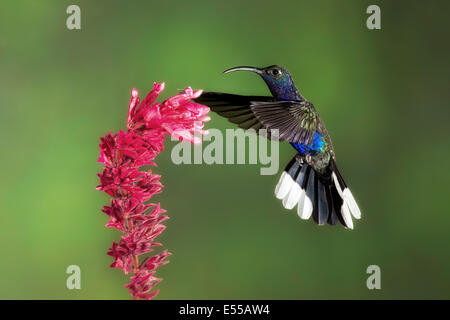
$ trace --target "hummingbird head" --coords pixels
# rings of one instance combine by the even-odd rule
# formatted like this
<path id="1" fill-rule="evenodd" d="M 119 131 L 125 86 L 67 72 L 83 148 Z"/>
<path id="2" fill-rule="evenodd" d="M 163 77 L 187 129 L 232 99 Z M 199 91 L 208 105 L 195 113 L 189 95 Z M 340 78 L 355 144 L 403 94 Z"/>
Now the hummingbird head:
<path id="1" fill-rule="evenodd" d="M 262 68 L 258 68 L 246 66 L 242 66 L 229 69 L 224 71 L 223 73 L 227 73 L 235 71 L 249 71 L 254 72 L 260 75 L 266 83 L 273 96 L 279 100 L 302 100 L 303 98 L 300 94 L 295 86 L 291 76 L 289 72 L 284 68 L 277 65 L 273 65 L 268 67 Z"/>

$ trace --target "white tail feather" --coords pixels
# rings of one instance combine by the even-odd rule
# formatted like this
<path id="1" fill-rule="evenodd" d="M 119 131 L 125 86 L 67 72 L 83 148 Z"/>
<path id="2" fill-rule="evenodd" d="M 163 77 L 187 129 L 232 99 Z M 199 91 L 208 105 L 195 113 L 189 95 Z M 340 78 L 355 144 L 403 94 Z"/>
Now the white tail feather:
<path id="1" fill-rule="evenodd" d="M 344 220 L 344 221 L 349 229 L 353 229 L 353 223 L 349 209 L 347 204 L 344 200 L 342 207 L 341 208 L 341 213 Z"/>
<path id="2" fill-rule="evenodd" d="M 344 198 L 342 189 L 341 188 L 336 175 L 333 171 L 332 173 L 332 177 L 333 179 L 337 190 L 342 199 Z"/>
<path id="3" fill-rule="evenodd" d="M 356 206 L 357 209 L 356 203 L 353 204 L 349 198 L 348 194 L 350 194 L 351 196 L 350 190 L 347 188 L 343 191 L 338 181 L 336 174 L 333 171 L 332 176 L 332 178 L 339 194 L 343 201 L 343 203 L 341 207 L 341 213 L 344 220 L 344 221 L 348 227 L 348 228 L 353 229 L 353 223 L 351 215 L 355 216 L 356 219 L 357 210 L 353 207 Z M 353 199 L 352 195 L 351 198 Z"/>
<path id="4" fill-rule="evenodd" d="M 305 192 L 302 188 L 301 191 L 301 193 L 299 199 L 297 208 L 297 212 L 300 218 L 303 216 L 301 216 L 302 214 L 305 202 Z"/>
<path id="5" fill-rule="evenodd" d="M 279 181 L 275 189 L 275 195 L 278 199 L 282 199 L 286 197 L 292 186 L 295 183 L 289 174 L 285 172 L 283 172 L 280 177 Z"/>
<path id="6" fill-rule="evenodd" d="M 283 205 L 285 208 L 290 210 L 290 209 L 294 208 L 297 203 L 298 203 L 301 193 L 302 189 L 300 187 L 297 183 L 294 183 L 291 188 L 288 194 L 283 200 Z"/>
<path id="7" fill-rule="evenodd" d="M 352 214 L 356 219 L 360 219 L 361 217 L 361 213 L 359 208 L 349 188 L 347 188 L 343 190 L 344 200 L 348 204 L 350 211 Z"/>
<path id="8" fill-rule="evenodd" d="M 300 218 L 306 220 L 310 218 L 312 214 L 313 208 L 312 203 L 308 196 L 307 197 L 305 193 L 303 208 L 302 207 L 302 212 L 298 211 Z"/>

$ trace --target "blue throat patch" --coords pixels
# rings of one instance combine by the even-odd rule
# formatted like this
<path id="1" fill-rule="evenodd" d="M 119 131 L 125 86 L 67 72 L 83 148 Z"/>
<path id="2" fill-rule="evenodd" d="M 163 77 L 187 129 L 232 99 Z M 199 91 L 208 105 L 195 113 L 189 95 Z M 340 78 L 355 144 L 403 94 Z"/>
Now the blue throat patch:
<path id="1" fill-rule="evenodd" d="M 325 143 L 322 135 L 316 132 L 315 133 L 314 138 L 311 144 L 307 145 L 303 143 L 291 143 L 291 144 L 300 154 L 304 155 L 309 154 L 314 155 L 322 151 L 322 149 Z"/>

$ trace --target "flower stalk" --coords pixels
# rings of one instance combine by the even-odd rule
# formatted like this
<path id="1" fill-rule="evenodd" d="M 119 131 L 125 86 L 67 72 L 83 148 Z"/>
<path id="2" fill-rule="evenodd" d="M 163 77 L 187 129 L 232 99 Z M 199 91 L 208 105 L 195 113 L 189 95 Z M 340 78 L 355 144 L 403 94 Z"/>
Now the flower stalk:
<path id="1" fill-rule="evenodd" d="M 193 134 L 206 135 L 207 131 L 203 130 L 204 122 L 211 120 L 207 115 L 210 108 L 190 101 L 201 96 L 202 90 L 193 91 L 189 86 L 185 91 L 168 99 L 161 103 L 156 102 L 157 97 L 164 89 L 164 83 L 154 83 L 153 89 L 141 103 L 136 89 L 132 89 L 127 118 L 127 130 L 114 134 L 109 133 L 101 138 L 99 160 L 104 166 L 103 171 L 99 173 L 100 185 L 96 188 L 111 196 L 110 204 L 101 210 L 110 218 L 105 226 L 114 228 L 123 233 L 119 241 L 114 241 L 107 252 L 114 260 L 110 267 L 122 269 L 125 274 L 131 273 L 130 282 L 126 286 L 134 299 L 150 299 L 157 295 L 159 290 L 152 290 L 162 279 L 154 276 L 158 267 L 168 263 L 167 258 L 172 254 L 167 250 L 151 256 L 146 254 L 154 251 L 154 247 L 163 245 L 155 240 L 167 228 L 163 223 L 169 218 L 158 203 L 147 203 L 154 195 L 161 192 L 163 186 L 160 182 L 160 175 L 155 174 L 149 169 L 143 171 L 143 166 L 156 166 L 154 159 L 163 149 L 166 135 L 197 144 L 202 140 Z"/>

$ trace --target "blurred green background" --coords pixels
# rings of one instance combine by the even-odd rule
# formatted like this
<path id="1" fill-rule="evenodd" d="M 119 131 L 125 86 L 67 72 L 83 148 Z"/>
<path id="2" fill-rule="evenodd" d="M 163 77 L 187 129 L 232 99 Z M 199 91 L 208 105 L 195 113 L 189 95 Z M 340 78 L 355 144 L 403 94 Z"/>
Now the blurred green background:
<path id="1" fill-rule="evenodd" d="M 260 165 L 174 165 L 170 159 L 171 141 L 157 160 L 165 189 L 157 198 L 172 217 L 160 239 L 173 254 L 171 262 L 157 271 L 164 279 L 158 299 L 351 299 L 450 298 L 450 213 L 448 208 L 449 110 L 449 2 L 441 1 L 185 1 L 16 1 L 0 3 L 0 111 L 1 156 L 0 177 L 0 299 L 129 299 L 128 291 L 122 286 L 129 280 L 120 270 L 108 268 L 112 259 L 105 253 L 119 233 L 104 227 L 108 217 L 99 211 L 109 198 L 95 189 L 101 165 L 97 163 L 99 136 L 124 128 L 131 88 L 136 87 L 143 96 L 156 80 L 167 82 L 162 99 L 189 85 L 196 88 L 245 94 L 268 94 L 264 82 L 250 72 L 221 76 L 221 70 L 238 65 L 268 66 L 275 63 L 288 67 L 302 93 L 316 105 L 334 141 L 339 167 L 362 207 L 363 219 L 356 222 L 354 231 L 301 221 L 294 212 L 287 212 L 272 194 L 279 175 L 260 176 Z M 366 7 L 372 3 L 381 6 L 382 31 L 366 29 Z M 72 3 L 81 6 L 82 30 L 66 29 L 66 7 Z M 366 286 L 366 268 L 373 263 L 381 268 L 382 289 L 369 291 Z M 81 266 L 81 290 L 66 289 L 66 267 L 73 264 Z M 280 171 L 295 153 L 289 145 L 281 145 Z M 234 126 L 214 114 L 207 127 L 225 129 Z"/>

